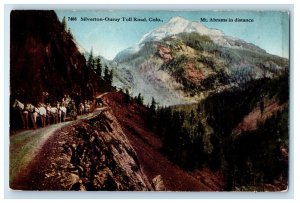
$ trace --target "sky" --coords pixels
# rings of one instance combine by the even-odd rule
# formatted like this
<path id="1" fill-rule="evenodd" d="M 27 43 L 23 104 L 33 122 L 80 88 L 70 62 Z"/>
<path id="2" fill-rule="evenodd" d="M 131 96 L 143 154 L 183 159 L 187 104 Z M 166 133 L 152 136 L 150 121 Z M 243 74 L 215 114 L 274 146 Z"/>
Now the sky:
<path id="1" fill-rule="evenodd" d="M 200 22 L 202 18 L 208 19 L 208 22 L 201 22 L 209 28 L 214 28 L 223 31 L 225 35 L 242 39 L 247 42 L 255 44 L 264 49 L 269 53 L 283 57 L 289 58 L 289 13 L 282 11 L 146 11 L 104 10 L 55 10 L 60 20 L 66 17 L 67 26 L 71 31 L 73 35 L 80 47 L 87 51 L 93 50 L 94 55 L 101 55 L 111 61 L 116 55 L 119 52 L 138 43 L 141 38 L 147 33 L 167 22 L 174 16 L 180 16 L 191 21 Z M 103 21 L 82 21 L 81 18 L 94 18 L 103 19 Z M 227 22 L 210 22 L 210 18 L 227 19 Z M 235 22 L 235 18 L 246 19 L 252 19 L 254 22 Z M 135 18 L 143 19 L 146 18 L 147 22 L 141 21 L 133 21 L 134 17 Z M 150 21 L 149 18 L 156 19 L 160 19 L 160 21 Z M 127 21 L 124 19 L 131 17 L 132 21 Z M 110 21 L 113 19 L 119 19 L 119 21 Z M 234 20 L 229 23 L 229 18 Z"/>

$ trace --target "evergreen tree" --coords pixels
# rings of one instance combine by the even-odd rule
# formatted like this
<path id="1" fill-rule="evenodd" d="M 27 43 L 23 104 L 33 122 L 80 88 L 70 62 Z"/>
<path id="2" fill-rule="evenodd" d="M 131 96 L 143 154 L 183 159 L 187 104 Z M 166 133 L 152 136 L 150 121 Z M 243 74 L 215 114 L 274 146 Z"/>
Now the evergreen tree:
<path id="1" fill-rule="evenodd" d="M 68 32 L 69 36 L 73 39 L 73 35 L 70 28 L 68 28 Z"/>
<path id="2" fill-rule="evenodd" d="M 141 94 L 140 92 L 136 98 L 136 102 L 139 104 L 143 104 L 143 96 L 142 98 Z"/>
<path id="3" fill-rule="evenodd" d="M 150 107 L 150 111 L 154 114 L 156 109 L 157 102 L 155 100 L 153 96 L 152 99 Z"/>
<path id="4" fill-rule="evenodd" d="M 64 29 L 66 30 L 67 26 L 66 21 L 66 17 L 64 16 L 62 20 L 62 24 Z"/>
<path id="5" fill-rule="evenodd" d="M 112 84 L 113 80 L 113 69 L 111 69 L 109 73 L 109 83 Z"/>
<path id="6" fill-rule="evenodd" d="M 92 70 L 94 70 L 94 61 L 93 54 L 93 50 L 91 47 L 91 51 L 90 51 L 87 63 L 87 67 Z"/>
<path id="7" fill-rule="evenodd" d="M 112 84 L 113 74 L 113 70 L 111 69 L 110 71 L 107 65 L 105 65 L 104 74 L 104 80 L 108 82 L 110 84 Z"/>
<path id="8" fill-rule="evenodd" d="M 97 57 L 95 60 L 95 71 L 96 75 L 99 75 L 97 76 L 102 77 L 102 68 L 101 61 L 100 57 Z"/>
<path id="9" fill-rule="evenodd" d="M 107 65 L 105 65 L 104 74 L 104 80 L 109 81 L 109 77 L 110 79 L 109 74 L 109 70 Z"/>
<path id="10" fill-rule="evenodd" d="M 154 98 L 152 96 L 152 101 L 150 106 L 148 110 L 146 115 L 146 119 L 145 123 L 146 127 L 150 128 L 148 129 L 153 129 L 155 126 L 155 120 L 156 108 L 156 104 L 157 104 Z"/>
<path id="11" fill-rule="evenodd" d="M 126 103 L 129 103 L 131 99 L 130 96 L 129 90 L 126 88 L 125 91 L 125 98 L 124 99 Z"/>

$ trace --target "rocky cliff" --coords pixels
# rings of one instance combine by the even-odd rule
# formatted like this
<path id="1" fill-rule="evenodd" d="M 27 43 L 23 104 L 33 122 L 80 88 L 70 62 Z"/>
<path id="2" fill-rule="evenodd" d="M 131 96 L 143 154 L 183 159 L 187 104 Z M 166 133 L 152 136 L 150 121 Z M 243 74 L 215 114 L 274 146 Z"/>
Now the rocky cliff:
<path id="1" fill-rule="evenodd" d="M 86 61 L 83 55 L 79 52 L 75 42 L 71 34 L 66 31 L 64 26 L 58 19 L 54 11 L 29 11 L 15 10 L 11 12 L 10 37 L 10 77 L 11 99 L 18 99 L 25 102 L 37 103 L 48 99 L 48 102 L 52 102 L 63 97 L 64 94 L 77 94 L 83 98 L 87 98 L 91 97 L 105 85 L 103 81 L 96 77 L 92 71 L 86 68 Z"/>

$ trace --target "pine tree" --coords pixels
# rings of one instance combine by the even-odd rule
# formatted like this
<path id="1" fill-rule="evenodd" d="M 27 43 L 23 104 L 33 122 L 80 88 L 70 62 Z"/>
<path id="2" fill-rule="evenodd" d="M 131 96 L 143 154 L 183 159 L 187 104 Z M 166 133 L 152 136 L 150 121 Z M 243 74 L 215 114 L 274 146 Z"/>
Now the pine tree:
<path id="1" fill-rule="evenodd" d="M 109 83 L 112 84 L 113 80 L 113 69 L 111 69 L 109 73 Z"/>
<path id="2" fill-rule="evenodd" d="M 154 98 L 152 96 L 152 101 L 150 106 L 146 114 L 145 124 L 149 129 L 153 129 L 155 126 L 155 120 L 156 108 L 156 104 L 157 104 Z"/>
<path id="3" fill-rule="evenodd" d="M 66 21 L 66 17 L 64 16 L 62 20 L 62 25 L 65 30 L 66 30 L 67 26 Z"/>
<path id="4" fill-rule="evenodd" d="M 105 65 L 104 74 L 104 78 L 107 82 L 109 79 L 109 72 L 108 67 L 109 66 Z"/>
<path id="5" fill-rule="evenodd" d="M 91 51 L 90 51 L 87 63 L 87 67 L 92 70 L 94 70 L 94 61 L 93 54 L 93 50 L 91 47 Z"/>
<path id="6" fill-rule="evenodd" d="M 141 94 L 140 92 L 136 98 L 136 102 L 139 104 L 143 104 L 143 96 L 142 98 Z"/>
<path id="7" fill-rule="evenodd" d="M 113 74 L 113 70 L 111 69 L 110 71 L 109 69 L 107 65 L 106 64 L 104 71 L 104 80 L 106 81 L 110 84 L 112 84 Z"/>
<path id="8" fill-rule="evenodd" d="M 153 96 L 152 99 L 150 107 L 150 111 L 154 114 L 156 109 L 157 102 L 155 100 Z"/>
<path id="9" fill-rule="evenodd" d="M 130 101 L 130 94 L 128 89 L 125 89 L 125 98 L 124 99 L 126 103 L 129 103 Z"/>
<path id="10" fill-rule="evenodd" d="M 69 36 L 73 39 L 73 35 L 70 28 L 68 28 L 68 32 Z"/>
<path id="11" fill-rule="evenodd" d="M 129 90 L 127 89 L 125 89 L 125 98 L 124 99 L 126 103 L 129 103 L 131 99 L 130 96 Z"/>
<path id="12" fill-rule="evenodd" d="M 97 76 L 102 77 L 102 68 L 101 61 L 100 57 L 97 57 L 95 60 L 95 71 L 96 75 L 99 75 Z"/>

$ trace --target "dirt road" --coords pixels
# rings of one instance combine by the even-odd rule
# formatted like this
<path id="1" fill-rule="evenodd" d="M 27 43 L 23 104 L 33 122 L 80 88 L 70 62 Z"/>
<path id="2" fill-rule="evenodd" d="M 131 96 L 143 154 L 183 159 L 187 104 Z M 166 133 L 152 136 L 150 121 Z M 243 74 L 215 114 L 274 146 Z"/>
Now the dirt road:
<path id="1" fill-rule="evenodd" d="M 44 128 L 35 129 L 22 131 L 17 133 L 10 136 L 10 158 L 9 160 L 10 186 L 14 185 L 14 182 L 19 181 L 26 177 L 30 168 L 31 163 L 42 149 L 47 140 L 51 138 L 57 131 L 62 131 L 64 128 L 82 120 L 96 115 L 108 107 L 104 107 L 102 108 L 98 108 L 92 113 L 86 114 L 78 117 L 78 119 L 74 121 L 69 121 L 61 123 L 50 125 Z"/>

